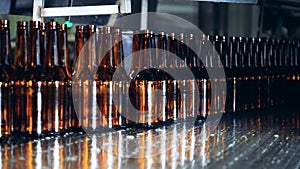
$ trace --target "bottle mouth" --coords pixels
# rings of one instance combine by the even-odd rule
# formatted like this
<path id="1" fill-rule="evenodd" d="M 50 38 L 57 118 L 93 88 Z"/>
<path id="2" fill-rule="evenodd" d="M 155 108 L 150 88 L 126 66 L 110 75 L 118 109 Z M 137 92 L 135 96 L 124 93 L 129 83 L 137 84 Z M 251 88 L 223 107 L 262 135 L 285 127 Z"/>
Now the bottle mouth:
<path id="1" fill-rule="evenodd" d="M 34 20 L 30 21 L 30 27 L 33 28 L 39 28 L 40 26 L 40 22 L 38 21 L 32 21 Z"/>
<path id="2" fill-rule="evenodd" d="M 39 25 L 42 30 L 45 30 L 46 28 L 46 24 L 44 22 L 40 22 L 40 24 Z"/>
<path id="3" fill-rule="evenodd" d="M 83 31 L 84 30 L 84 26 L 82 25 L 77 25 L 76 27 L 76 31 Z"/>
<path id="4" fill-rule="evenodd" d="M 26 28 L 28 25 L 29 24 L 25 21 L 17 21 L 17 27 L 20 28 Z"/>
<path id="5" fill-rule="evenodd" d="M 47 27 L 50 29 L 56 29 L 58 24 L 56 23 L 58 22 L 52 21 L 47 23 Z"/>
<path id="6" fill-rule="evenodd" d="M 67 25 L 65 24 L 60 24 L 59 25 L 58 24 L 59 30 L 63 31 L 67 30 Z"/>
<path id="7" fill-rule="evenodd" d="M 86 29 L 92 32 L 96 32 L 96 26 L 94 25 L 86 25 Z"/>
<path id="8" fill-rule="evenodd" d="M 104 27 L 104 31 L 106 34 L 110 34 L 111 32 L 111 27 L 107 26 L 109 27 Z"/>
<path id="9" fill-rule="evenodd" d="M 119 34 L 121 33 L 121 29 L 117 28 L 115 28 L 114 31 L 114 33 Z"/>
<path id="10" fill-rule="evenodd" d="M 9 20 L 3 19 L 0 21 L 0 27 L 3 28 L 8 28 L 9 26 Z"/>

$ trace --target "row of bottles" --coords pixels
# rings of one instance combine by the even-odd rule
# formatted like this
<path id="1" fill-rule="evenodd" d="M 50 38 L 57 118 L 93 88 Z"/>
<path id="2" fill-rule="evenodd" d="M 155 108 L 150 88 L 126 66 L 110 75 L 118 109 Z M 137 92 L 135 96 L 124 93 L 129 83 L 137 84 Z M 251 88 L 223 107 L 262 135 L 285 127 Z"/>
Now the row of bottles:
<path id="1" fill-rule="evenodd" d="M 226 107 L 227 111 L 242 111 L 244 110 L 266 108 L 282 106 L 291 106 L 296 103 L 296 99 L 299 94 L 297 87 L 299 79 L 299 62 L 300 42 L 270 39 L 264 38 L 254 38 L 216 36 L 209 39 L 213 43 L 217 50 L 223 63 L 227 79 L 227 91 L 228 93 L 226 103 L 227 101 Z"/>
<path id="2" fill-rule="evenodd" d="M 35 21 L 25 22 L 21 21 L 17 22 L 16 52 L 14 58 L 11 53 L 9 22 L 8 20 L 1 20 L 1 68 L 2 72 L 1 87 L 1 138 L 5 138 L 11 134 L 15 136 L 39 136 L 43 134 L 59 133 L 65 131 L 68 126 L 74 125 L 76 120 L 71 104 L 71 74 L 69 70 L 68 59 L 68 51 L 67 30 L 66 25 L 54 22 L 50 22 L 46 24 Z"/>
<path id="3" fill-rule="evenodd" d="M 25 22 L 21 21 L 17 22 L 16 52 L 14 58 L 11 53 L 9 20 L 1 20 L 0 41 L 1 51 L 0 112 L 1 129 L 0 137 L 4 139 L 10 135 L 18 136 L 39 136 L 64 133 L 68 131 L 75 131 L 82 127 L 87 130 L 96 131 L 101 130 L 105 127 L 154 127 L 176 121 L 190 119 L 202 122 L 210 114 L 274 107 L 290 102 L 299 95 L 299 91 L 293 91 L 300 78 L 298 71 L 300 43 L 292 41 L 274 40 L 262 38 L 250 38 L 217 36 L 176 33 L 154 32 L 149 30 L 135 31 L 130 38 L 131 43 L 130 56 L 125 56 L 124 37 L 121 29 L 110 27 L 103 27 L 98 30 L 95 25 L 76 26 L 74 58 L 72 63 L 69 58 L 67 29 L 66 25 L 55 22 L 44 23 L 36 21 Z M 129 65 L 124 61 L 131 56 Z M 223 69 L 226 76 L 222 75 Z"/>

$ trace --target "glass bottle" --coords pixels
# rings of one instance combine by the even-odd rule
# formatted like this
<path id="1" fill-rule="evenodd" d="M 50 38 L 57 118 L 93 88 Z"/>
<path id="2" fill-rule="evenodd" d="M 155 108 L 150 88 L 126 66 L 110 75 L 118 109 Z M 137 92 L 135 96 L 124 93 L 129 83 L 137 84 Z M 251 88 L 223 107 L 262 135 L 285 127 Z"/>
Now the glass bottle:
<path id="1" fill-rule="evenodd" d="M 16 77 L 14 91 L 15 89 L 15 105 L 14 122 L 19 124 L 14 125 L 15 129 L 15 131 L 21 133 L 19 134 L 24 134 L 30 132 L 28 131 L 32 130 L 31 125 L 32 123 L 31 118 L 32 120 L 31 114 L 27 114 L 27 113 L 26 109 L 31 106 L 26 104 L 30 104 L 30 102 L 27 102 L 26 97 L 26 91 L 27 89 L 25 75 L 25 71 L 27 70 L 26 63 L 27 65 L 28 53 L 28 22 L 19 21 L 18 20 L 17 25 L 16 49 L 16 50 L 14 62 L 14 66 L 15 72 Z"/>
<path id="2" fill-rule="evenodd" d="M 226 55 L 224 48 L 225 47 L 223 43 L 223 37 L 221 36 L 215 35 L 217 36 L 212 37 L 212 42 L 214 49 L 212 49 L 213 60 L 214 66 L 215 71 L 219 72 L 221 71 L 225 71 L 225 62 L 224 62 Z M 225 111 L 225 102 L 226 98 L 225 94 L 226 78 L 227 77 L 224 78 L 220 76 L 217 74 L 215 87 L 214 91 L 215 90 L 217 98 L 215 104 L 216 111 L 224 113 Z M 224 63 L 224 68 L 223 66 Z"/>
<path id="3" fill-rule="evenodd" d="M 181 96 L 179 88 L 180 79 L 174 79 L 174 77 L 172 77 L 172 74 L 178 73 L 179 69 L 178 49 L 178 41 L 176 38 L 176 34 L 174 33 L 170 33 L 168 37 L 168 41 L 167 45 L 168 51 L 167 55 L 169 55 L 166 61 L 167 71 L 171 76 L 167 81 L 167 97 L 168 115 L 168 119 L 171 119 L 175 121 L 178 119 L 178 115 L 180 114 L 181 104 L 180 99 L 181 101 Z M 174 56 L 176 57 L 172 57 L 172 55 Z"/>
<path id="4" fill-rule="evenodd" d="M 72 85 L 75 85 L 73 84 L 74 80 L 74 77 L 79 70 L 81 65 L 79 57 L 80 52 L 83 50 L 85 40 L 84 42 L 85 35 L 84 34 L 84 26 L 82 25 L 77 25 L 75 29 L 76 29 L 75 34 L 75 46 L 73 60 L 73 64 L 71 65 L 72 81 Z M 81 123 L 79 123 L 78 115 L 74 108 L 75 104 L 73 99 L 71 101 L 71 108 L 70 117 L 71 123 L 70 130 L 75 130 L 80 128 Z M 71 95 L 73 95 L 73 91 L 71 91 Z M 73 97 L 73 96 L 71 97 L 72 99 Z"/>
<path id="5" fill-rule="evenodd" d="M 210 44 L 210 36 L 208 35 L 203 34 L 199 39 L 200 43 L 199 45 L 201 61 L 203 61 L 199 64 L 200 63 L 195 64 L 198 66 L 198 73 L 200 74 L 200 78 L 198 83 L 200 91 L 200 110 L 198 116 L 199 120 L 201 121 L 205 119 L 208 114 L 210 114 L 211 98 L 211 94 L 210 96 L 211 90 L 211 83 L 210 78 L 212 78 L 213 77 L 209 77 L 207 70 L 211 70 L 213 69 L 212 60 L 212 52 Z"/>
<path id="6" fill-rule="evenodd" d="M 85 28 L 85 37 L 88 48 L 88 52 L 87 53 L 89 62 L 88 65 L 90 72 L 92 76 L 95 76 L 94 80 L 91 85 L 92 85 L 92 96 L 90 102 L 91 100 L 91 110 L 90 114 L 91 117 L 90 122 L 88 127 L 92 130 L 96 130 L 99 125 L 101 124 L 97 107 L 98 107 L 97 100 L 97 85 L 99 88 L 99 81 L 95 80 L 97 79 L 97 74 L 96 72 L 98 68 L 98 63 L 97 53 L 99 52 L 96 45 L 98 44 L 98 35 L 96 29 L 96 25 L 86 25 Z M 101 35 L 103 35 L 103 32 L 101 32 Z"/>
<path id="7" fill-rule="evenodd" d="M 241 110 L 245 110 L 248 109 L 249 105 L 248 101 L 249 101 L 248 95 L 249 93 L 248 89 L 247 91 L 248 85 L 248 75 L 246 71 L 247 68 L 246 67 L 247 53 L 246 38 L 242 37 L 238 37 L 237 41 L 238 45 L 238 49 L 237 50 L 239 59 L 237 71 L 239 72 L 238 81 L 239 85 L 238 83 L 240 89 L 237 96 L 238 100 L 239 109 Z"/>
<path id="8" fill-rule="evenodd" d="M 152 125 L 152 119 L 148 119 L 152 117 L 152 115 L 146 114 L 148 115 L 145 114 L 147 111 L 152 113 L 151 110 L 151 106 L 148 101 L 151 96 L 148 92 L 148 87 L 151 91 L 151 83 L 155 80 L 156 76 L 155 75 L 157 71 L 153 68 L 153 60 L 155 56 L 154 50 L 151 46 L 151 34 L 150 30 L 143 30 L 141 33 L 138 46 L 134 46 L 133 50 L 137 50 L 139 45 L 139 51 L 137 52 L 138 62 L 134 61 L 132 61 L 136 63 L 133 63 L 139 71 L 134 77 L 134 80 L 131 81 L 130 88 L 130 97 L 131 101 L 135 106 L 135 108 L 143 114 L 137 116 L 136 120 L 135 118 L 135 123 L 143 125 Z M 138 42 L 133 42 L 133 44 L 134 44 Z M 138 39 L 133 39 L 136 40 Z"/>
<path id="9" fill-rule="evenodd" d="M 65 114 L 66 116 L 65 101 L 66 93 L 65 93 L 67 85 L 66 82 L 68 78 L 67 73 L 66 75 L 65 70 L 61 65 L 61 60 L 59 54 L 58 30 L 58 23 L 54 21 L 47 23 L 47 48 L 45 66 L 45 75 L 47 83 L 47 90 L 48 94 L 46 97 L 47 101 L 47 105 L 48 125 L 48 131 L 54 134 L 59 134 L 65 131 Z"/>
<path id="10" fill-rule="evenodd" d="M 157 68 L 158 70 L 156 74 L 158 80 L 159 78 L 160 80 L 160 81 L 158 85 L 158 89 L 161 89 L 162 95 L 161 100 L 162 98 L 158 111 L 160 111 L 160 115 L 161 113 L 159 120 L 163 122 L 164 122 L 172 119 L 168 119 L 167 94 L 167 90 L 168 86 L 167 85 L 167 81 L 172 78 L 171 77 L 166 71 L 167 71 L 167 37 L 165 33 L 166 32 L 159 32 L 156 39 L 157 39 L 156 48 L 156 54 Z"/>
<path id="11" fill-rule="evenodd" d="M 157 71 L 154 67 L 155 57 L 155 53 L 153 45 L 153 36 L 151 36 L 151 34 L 150 30 L 143 30 L 141 37 L 141 41 L 139 55 L 139 66 L 141 69 L 141 70 L 136 76 L 135 80 L 142 81 L 144 80 L 149 81 L 155 81 L 157 77 L 156 76 Z"/>
<path id="12" fill-rule="evenodd" d="M 47 114 L 46 107 L 46 101 L 45 99 L 47 94 L 46 87 L 47 84 L 45 80 L 45 75 L 43 67 L 43 54 L 42 56 L 43 45 L 41 37 L 42 35 L 40 27 L 40 21 L 30 21 L 29 37 L 28 54 L 29 52 L 28 58 L 27 69 L 25 77 L 26 83 L 26 102 L 27 100 L 26 109 L 26 113 L 28 118 L 27 121 L 27 129 L 26 134 L 33 136 L 41 136 L 42 133 L 48 131 L 45 115 Z"/>
<path id="13" fill-rule="evenodd" d="M 74 63 L 75 63 L 74 67 L 72 83 L 72 94 L 74 106 L 78 117 L 78 127 L 82 127 L 86 130 L 95 130 L 97 126 L 96 122 L 94 121 L 95 109 L 96 94 L 95 87 L 95 79 L 94 75 L 90 72 L 91 66 L 88 64 L 92 63 L 91 58 L 92 60 L 92 55 L 90 55 L 90 48 L 89 48 L 93 41 L 85 41 L 85 31 L 87 31 L 87 28 L 82 26 L 77 26 L 76 29 L 75 55 L 74 58 L 76 59 Z"/>
<path id="14" fill-rule="evenodd" d="M 72 113 L 76 113 L 74 111 L 72 95 L 71 91 L 72 89 L 72 75 L 70 71 L 71 69 L 69 63 L 69 59 L 68 42 L 68 38 L 67 25 L 65 24 L 58 24 L 58 45 L 59 45 L 58 49 L 58 53 L 60 61 L 60 66 L 63 73 L 66 77 L 64 82 L 66 87 L 65 88 L 65 96 L 64 100 L 65 118 L 64 128 L 67 129 L 71 129 L 72 131 Z"/>
<path id="15" fill-rule="evenodd" d="M 114 106 L 113 108 L 114 112 L 112 112 L 113 119 L 112 123 L 116 126 L 120 126 L 126 124 L 126 119 L 123 117 L 126 117 L 125 113 L 128 111 L 127 107 L 128 106 L 123 103 L 123 96 L 122 91 L 128 89 L 123 85 L 127 85 L 123 79 L 127 77 L 124 64 L 124 55 L 122 38 L 122 34 L 121 29 L 117 28 L 115 28 L 112 35 L 112 54 L 115 62 L 114 63 L 114 69 L 113 74 L 114 76 L 117 70 L 118 75 L 118 77 L 115 77 L 112 83 L 113 83 L 113 92 L 118 93 L 118 102 L 115 102 L 115 104 L 110 106 Z M 111 96 L 114 94 L 110 93 L 110 100 L 114 100 Z M 119 80 L 120 78 L 121 75 L 121 80 Z"/>
<path id="16" fill-rule="evenodd" d="M 0 65 L 1 76 L 0 77 L 0 90 L 1 94 L 0 101 L 1 106 L 0 111 L 1 122 L 0 137 L 1 140 L 6 140 L 11 133 L 14 132 L 19 131 L 19 123 L 15 122 L 13 118 L 16 118 L 17 113 L 13 108 L 15 107 L 13 97 L 14 97 L 13 88 L 14 72 L 12 66 L 12 62 L 10 38 L 9 21 L 10 20 L 0 20 L 0 55 L 1 60 Z"/>
<path id="17" fill-rule="evenodd" d="M 180 77 L 179 81 L 179 85 L 181 88 L 181 92 L 183 92 L 178 94 L 180 95 L 181 93 L 182 98 L 181 103 L 178 104 L 182 104 L 181 109 L 179 112 L 178 117 L 180 119 L 184 119 L 184 120 L 189 117 L 195 117 L 197 113 L 198 112 L 192 111 L 195 109 L 191 109 L 192 105 L 194 105 L 196 101 L 196 100 L 192 101 L 194 88 L 190 89 L 189 87 L 194 87 L 196 86 L 194 82 L 194 86 L 191 83 L 192 78 L 190 79 L 187 77 Z M 183 74 L 187 74 L 183 71 L 187 71 L 188 67 L 187 60 L 187 48 L 186 44 L 187 38 L 185 34 L 184 33 L 180 33 L 177 40 L 178 42 L 178 55 L 177 53 L 178 61 L 178 68 L 177 70 L 181 72 L 180 75 Z"/>

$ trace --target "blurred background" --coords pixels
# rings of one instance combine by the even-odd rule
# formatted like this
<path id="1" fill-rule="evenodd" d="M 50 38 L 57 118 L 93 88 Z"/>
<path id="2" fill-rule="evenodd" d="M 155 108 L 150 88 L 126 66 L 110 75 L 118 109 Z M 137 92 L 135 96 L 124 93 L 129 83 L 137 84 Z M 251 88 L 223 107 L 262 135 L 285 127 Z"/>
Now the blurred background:
<path id="1" fill-rule="evenodd" d="M 300 0 L 131 0 L 131 13 L 138 13 L 142 11 L 142 6 L 146 6 L 148 12 L 160 12 L 172 14 L 178 16 L 187 20 L 199 27 L 205 34 L 218 35 L 252 37 L 265 37 L 279 39 L 300 40 Z M 11 23 L 11 29 L 12 47 L 14 47 L 14 42 L 16 31 L 16 22 L 20 20 L 28 21 L 32 19 L 33 4 L 34 0 L 0 0 L 0 18 L 9 19 Z M 55 20 L 62 23 L 68 22 L 69 42 L 69 52 L 73 51 L 75 24 L 94 24 L 98 26 L 103 26 L 111 19 L 131 14 L 115 14 L 113 15 L 75 16 L 69 17 L 45 18 L 45 21 Z M 118 3 L 118 0 L 44 0 L 44 7 L 51 7 L 86 6 L 93 5 L 108 5 Z M 74 55 L 70 52 L 70 56 Z"/>
<path id="2" fill-rule="evenodd" d="M 185 19 L 195 24 L 206 34 L 213 34 L 233 36 L 237 36 L 254 37 L 258 36 L 263 37 L 270 37 L 280 39 L 300 40 L 300 0 L 216 0 L 219 2 L 212 2 L 213 0 L 200 0 L 196 1 L 188 0 L 132 0 L 131 5 L 132 13 L 136 13 L 141 11 L 142 3 L 148 3 L 148 11 L 154 11 L 167 13 L 176 15 Z M 2 18 L 9 18 L 13 22 L 19 20 L 25 20 L 24 16 L 29 16 L 28 20 L 31 19 L 33 6 L 33 0 L 1 0 L 0 3 L 1 6 L 0 11 Z M 69 6 L 83 6 L 88 5 L 115 4 L 117 0 L 45 0 L 45 7 L 56 7 L 60 6 L 64 7 Z M 56 18 L 62 20 L 69 20 L 73 23 L 91 24 L 100 25 L 105 25 L 111 16 L 107 15 L 101 16 L 84 16 L 78 17 Z M 15 26 L 10 27 L 15 29 Z M 223 3 L 220 1 L 227 1 Z"/>

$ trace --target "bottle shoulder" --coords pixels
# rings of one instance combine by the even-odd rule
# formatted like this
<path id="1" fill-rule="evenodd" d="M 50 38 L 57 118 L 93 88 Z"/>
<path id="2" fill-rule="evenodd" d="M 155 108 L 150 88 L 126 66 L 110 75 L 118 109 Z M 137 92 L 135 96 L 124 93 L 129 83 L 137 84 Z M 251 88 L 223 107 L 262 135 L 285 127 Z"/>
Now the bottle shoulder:
<path id="1" fill-rule="evenodd" d="M 72 74 L 73 80 L 74 78 L 78 80 L 78 79 L 82 79 L 86 80 L 90 79 L 94 79 L 94 77 L 88 68 L 86 67 L 87 68 L 83 68 L 76 70 L 75 69 L 73 73 Z"/>
<path id="2" fill-rule="evenodd" d="M 53 67 L 49 67 L 45 68 L 45 80 L 50 81 L 48 80 L 59 81 L 66 81 L 70 80 L 70 78 L 67 74 L 65 69 L 63 67 L 57 66 L 51 66 Z"/>
<path id="3" fill-rule="evenodd" d="M 11 81 L 15 79 L 15 75 L 14 70 L 12 67 L 13 66 L 5 65 L 0 65 L 0 81 L 3 82 L 7 82 Z"/>
<path id="4" fill-rule="evenodd" d="M 40 81 L 44 81 L 45 79 L 45 73 L 42 66 L 35 66 L 33 67 L 29 67 L 26 72 L 25 79 L 26 77 L 26 80 Z"/>

